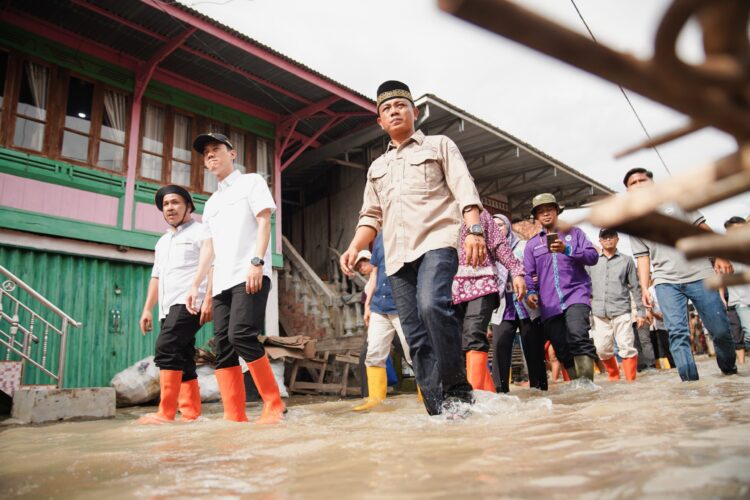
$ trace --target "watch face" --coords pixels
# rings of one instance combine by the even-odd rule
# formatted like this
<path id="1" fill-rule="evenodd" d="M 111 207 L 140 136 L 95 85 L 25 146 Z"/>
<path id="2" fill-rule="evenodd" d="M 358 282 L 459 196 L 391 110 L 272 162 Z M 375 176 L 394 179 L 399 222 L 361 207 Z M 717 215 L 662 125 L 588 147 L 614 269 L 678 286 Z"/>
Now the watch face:
<path id="1" fill-rule="evenodd" d="M 261 259 L 257 257 L 253 257 L 251 261 L 251 264 L 255 266 L 263 265 L 264 263 L 265 262 Z"/>

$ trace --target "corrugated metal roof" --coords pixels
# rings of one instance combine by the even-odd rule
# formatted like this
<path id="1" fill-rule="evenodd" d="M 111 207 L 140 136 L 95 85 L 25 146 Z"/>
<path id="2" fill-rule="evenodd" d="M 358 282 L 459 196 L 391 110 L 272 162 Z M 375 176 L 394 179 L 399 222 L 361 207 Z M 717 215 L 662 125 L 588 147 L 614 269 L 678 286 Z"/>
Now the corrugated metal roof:
<path id="1" fill-rule="evenodd" d="M 554 192 L 562 204 L 572 207 L 581 205 L 612 193 L 611 189 L 516 137 L 444 100 L 428 93 L 415 101 L 421 111 L 417 127 L 426 133 L 447 135 L 456 142 L 467 164 L 482 197 L 508 202 L 508 207 L 513 215 L 527 215 L 532 197 L 540 192 Z M 313 202 L 317 182 L 326 178 L 326 170 L 333 168 L 347 168 L 357 165 L 342 166 L 340 161 L 356 157 L 364 162 L 359 165 L 363 170 L 367 168 L 365 151 L 377 144 L 384 147 L 388 140 L 379 128 L 374 124 L 358 134 L 362 139 L 350 135 L 301 156 L 284 175 L 282 187 L 288 194 L 283 198 L 293 201 L 295 191 L 306 192 L 305 202 Z"/>

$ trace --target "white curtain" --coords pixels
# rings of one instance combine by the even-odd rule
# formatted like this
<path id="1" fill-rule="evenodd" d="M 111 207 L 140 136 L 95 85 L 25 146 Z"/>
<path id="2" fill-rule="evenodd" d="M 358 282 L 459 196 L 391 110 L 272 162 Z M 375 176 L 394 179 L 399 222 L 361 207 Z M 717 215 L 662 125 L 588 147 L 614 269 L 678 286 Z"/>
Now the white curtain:
<path id="1" fill-rule="evenodd" d="M 34 99 L 34 107 L 31 117 L 41 120 L 46 120 L 46 110 L 49 87 L 49 72 L 47 67 L 28 61 L 26 63 L 26 70 L 33 101 Z"/>
<path id="2" fill-rule="evenodd" d="M 266 181 L 270 185 L 271 176 L 270 145 L 267 141 L 258 138 L 257 143 L 257 160 L 256 158 L 257 173 L 263 176 Z"/>
<path id="3" fill-rule="evenodd" d="M 145 110 L 143 123 L 144 125 L 144 132 L 143 149 L 154 153 L 163 154 L 164 128 L 165 117 L 164 110 L 158 107 L 148 104 Z"/>
<path id="4" fill-rule="evenodd" d="M 191 119 L 185 115 L 175 114 L 174 130 L 173 153 L 173 158 L 186 162 L 190 162 L 191 158 L 191 140 L 192 136 L 191 129 Z"/>
<path id="5" fill-rule="evenodd" d="M 245 152 L 245 136 L 243 132 L 232 131 L 231 134 L 230 140 L 236 152 L 235 167 L 243 173 L 246 173 Z"/>
<path id="6" fill-rule="evenodd" d="M 110 125 L 107 129 L 105 138 L 119 143 L 124 145 L 125 139 L 126 113 L 127 100 L 125 95 L 108 90 L 104 90 L 104 106 L 106 115 Z"/>

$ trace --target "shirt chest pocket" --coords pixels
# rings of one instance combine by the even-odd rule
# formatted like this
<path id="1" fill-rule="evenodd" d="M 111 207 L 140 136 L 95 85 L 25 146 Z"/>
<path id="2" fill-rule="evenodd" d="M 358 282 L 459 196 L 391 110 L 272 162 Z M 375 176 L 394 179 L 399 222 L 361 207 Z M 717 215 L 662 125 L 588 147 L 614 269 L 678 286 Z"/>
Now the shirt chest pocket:
<path id="1" fill-rule="evenodd" d="M 380 194 L 388 190 L 391 182 L 391 176 L 388 171 L 388 165 L 384 164 L 376 164 L 371 167 L 369 175 L 370 175 L 370 180 L 375 191 Z"/>
<path id="2" fill-rule="evenodd" d="M 411 155 L 405 164 L 404 181 L 405 185 L 410 191 L 417 192 L 422 192 L 434 190 L 444 184 L 444 175 L 437 151 L 433 150 L 423 150 Z"/>
<path id="3" fill-rule="evenodd" d="M 173 242 L 170 252 L 168 265 L 173 268 L 193 265 L 197 266 L 200 250 L 198 246 L 191 241 L 181 241 L 177 242 Z"/>

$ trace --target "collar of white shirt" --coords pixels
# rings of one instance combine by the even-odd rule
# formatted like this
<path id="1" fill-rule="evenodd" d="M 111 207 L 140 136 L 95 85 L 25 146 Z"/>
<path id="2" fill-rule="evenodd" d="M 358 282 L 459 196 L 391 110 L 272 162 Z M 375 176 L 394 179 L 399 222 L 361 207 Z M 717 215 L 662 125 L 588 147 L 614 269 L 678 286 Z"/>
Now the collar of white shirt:
<path id="1" fill-rule="evenodd" d="M 240 171 L 236 169 L 223 180 L 218 183 L 218 191 L 222 191 L 228 188 L 242 175 Z"/>
<path id="2" fill-rule="evenodd" d="M 191 218 L 189 220 L 181 224 L 176 228 L 175 228 L 171 226 L 167 229 L 167 233 L 171 233 L 175 234 L 185 230 L 192 225 L 195 221 Z"/>

